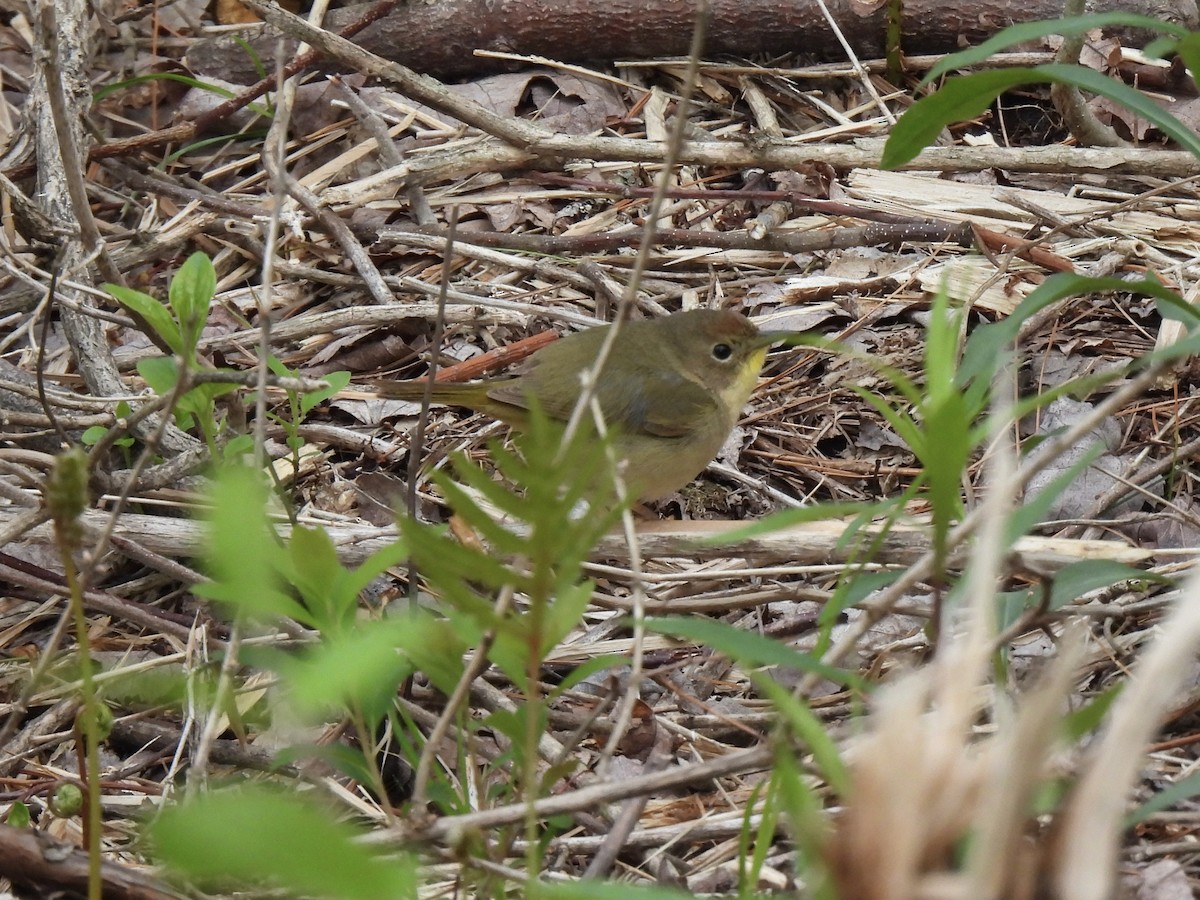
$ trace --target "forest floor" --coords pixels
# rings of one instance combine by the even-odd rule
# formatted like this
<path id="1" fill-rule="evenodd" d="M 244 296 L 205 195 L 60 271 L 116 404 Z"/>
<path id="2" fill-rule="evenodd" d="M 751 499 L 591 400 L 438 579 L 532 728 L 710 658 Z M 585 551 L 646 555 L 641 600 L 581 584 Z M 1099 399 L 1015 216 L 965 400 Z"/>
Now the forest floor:
<path id="1" fill-rule="evenodd" d="M 1142 805 L 1195 773 L 1197 670 L 1188 646 L 1151 703 L 1134 688 L 1180 598 L 1200 540 L 1192 464 L 1200 438 L 1199 369 L 1186 358 L 1142 384 L 1134 364 L 1182 336 L 1149 296 L 1118 290 L 1071 293 L 1022 321 L 1011 366 L 995 365 L 991 408 L 1028 400 L 1018 420 L 964 452 L 955 522 L 984 510 L 1018 449 L 1026 462 L 1064 433 L 1077 437 L 1006 501 L 1065 485 L 1015 537 L 969 559 L 964 531 L 945 558 L 929 561 L 945 505 L 923 476 L 946 432 L 915 453 L 903 413 L 928 424 L 930 312 L 939 289 L 961 315 L 954 344 L 1007 317 L 1054 272 L 1158 280 L 1193 303 L 1200 243 L 1200 193 L 1155 130 L 1113 108 L 1099 110 L 1140 142 L 1104 169 L 1062 131 L 1047 91 L 1033 86 L 943 134 L 941 155 L 901 172 L 878 167 L 882 141 L 913 99 L 922 70 L 892 86 L 882 67 L 701 59 L 693 84 L 681 58 L 588 67 L 537 63 L 448 86 L 422 103 L 384 79 L 306 71 L 293 93 L 268 93 L 274 124 L 244 108 L 197 132 L 169 132 L 225 98 L 179 79 L 128 79 L 130 72 L 178 72 L 196 3 L 100 31 L 87 75 L 100 94 L 87 118 L 116 154 L 80 165 L 99 257 L 16 202 L 74 177 L 35 169 L 16 127 L 24 109 L 54 106 L 33 78 L 28 17 L 1 25 L 6 188 L 0 304 L 0 812 L 19 806 L 46 838 L 84 847 L 84 818 L 50 802 L 61 785 L 80 783 L 78 636 L 67 608 L 63 559 L 39 498 L 63 440 L 89 447 L 144 403 L 161 342 L 99 286 L 117 280 L 159 299 L 192 252 L 210 257 L 218 279 L 196 353 L 221 389 L 151 438 L 153 418 L 91 458 L 93 498 L 81 521 L 87 635 L 112 721 L 101 754 L 105 897 L 168 895 L 139 830 L 157 803 L 189 786 L 239 777 L 301 783 L 391 846 L 418 847 L 423 896 L 498 895 L 532 863 L 557 880 L 595 874 L 715 896 L 815 889 L 824 871 L 846 898 L 965 896 L 986 877 L 1007 897 L 1033 896 L 1088 856 L 1139 898 L 1191 896 L 1200 883 L 1200 812 L 1185 786 L 1173 804 Z M 385 799 L 325 755 L 263 775 L 276 751 L 300 743 L 361 745 L 368 738 L 353 715 L 300 724 L 277 712 L 283 669 L 236 663 L 239 644 L 315 645 L 310 621 L 240 626 L 195 588 L 213 572 L 204 532 L 213 450 L 239 434 L 258 435 L 282 524 L 323 528 L 346 567 L 395 542 L 397 512 L 449 528 L 443 542 L 480 540 L 429 476 L 458 451 L 491 472 L 489 442 L 504 437 L 484 415 L 368 396 L 372 379 L 421 378 L 436 353 L 441 379 L 494 374 L 560 333 L 612 320 L 632 282 L 635 318 L 702 306 L 735 309 L 765 328 L 820 332 L 836 346 L 775 348 L 741 420 L 715 462 L 687 488 L 635 511 L 636 554 L 618 527 L 581 562 L 589 601 L 539 661 L 538 789 L 512 788 L 521 756 L 502 718 L 531 701 L 501 662 L 480 669 L 441 733 L 434 798 L 415 811 L 411 794 L 421 742 L 447 708 L 445 686 L 416 664 L 395 691 Z M 47 867 L 17 828 L 0 832 L 0 878 L 78 888 L 83 853 Z M 363 592 L 363 617 L 401 610 L 412 592 L 438 610 L 440 585 L 396 563 Z M 1130 732 L 1137 770 L 1103 770 L 1105 710 L 1136 695 L 1155 729 Z M 1106 771 L 1117 799 L 1101 820 L 1117 856 L 1071 846 L 1095 799 L 1080 796 Z M 720 634 L 633 627 L 635 611 L 723 623 Z M 793 651 L 801 668 L 734 644 L 734 629 Z M 262 416 L 255 394 L 264 345 L 276 361 Z M 533 794 L 559 803 L 531 833 L 524 815 Z M 272 174 L 272 128 L 286 122 L 285 163 Z M 452 652 L 455 667 L 493 638 L 483 635 Z M 532 128 L 551 131 L 557 144 L 520 147 Z M 415 486 L 410 451 L 418 419 L 424 423 Z M 460 582 L 495 603 L 481 573 Z M 73 259 L 48 302 L 51 270 Z M 237 701 L 209 704 L 198 684 Z M 1088 446 L 1100 454 L 1065 480 Z M 670 142 L 682 109 L 684 144 Z M 1110 825 L 1137 808 L 1136 825 Z"/>

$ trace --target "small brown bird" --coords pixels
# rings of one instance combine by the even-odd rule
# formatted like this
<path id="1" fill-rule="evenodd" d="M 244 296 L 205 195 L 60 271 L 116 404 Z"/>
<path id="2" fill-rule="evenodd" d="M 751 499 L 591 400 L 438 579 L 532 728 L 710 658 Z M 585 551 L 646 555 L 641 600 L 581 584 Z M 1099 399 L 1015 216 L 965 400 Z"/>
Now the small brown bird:
<path id="1" fill-rule="evenodd" d="M 769 346 L 787 336 L 787 332 L 760 332 L 749 319 L 731 311 L 691 310 L 659 318 L 625 322 L 598 378 L 595 394 L 607 426 L 614 432 L 617 456 L 625 461 L 624 476 L 631 495 L 638 499 L 660 499 L 688 483 L 713 459 L 736 423 L 758 379 Z M 593 367 L 609 326 L 599 326 L 560 339 L 538 350 L 510 376 L 463 384 L 435 384 L 432 389 L 433 402 L 481 411 L 519 430 L 527 426 L 531 397 L 549 418 L 566 422 L 582 392 L 581 374 Z M 420 402 L 426 393 L 425 380 L 378 382 L 373 386 L 380 396 Z"/>

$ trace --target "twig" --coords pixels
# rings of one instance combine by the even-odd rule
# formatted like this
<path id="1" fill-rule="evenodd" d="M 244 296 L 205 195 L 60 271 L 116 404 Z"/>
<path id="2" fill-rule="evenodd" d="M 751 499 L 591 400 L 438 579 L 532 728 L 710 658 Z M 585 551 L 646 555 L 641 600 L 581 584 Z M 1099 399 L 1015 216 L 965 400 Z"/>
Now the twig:
<path id="1" fill-rule="evenodd" d="M 87 156 L 88 163 L 107 158 L 133 155 L 143 150 L 178 143 L 186 143 L 245 107 L 277 85 L 276 77 L 273 73 L 232 98 L 204 112 L 192 121 L 133 138 L 114 141 L 91 148 Z M 346 26 L 340 33 L 345 39 L 353 36 L 391 11 L 401 0 L 380 0 L 360 17 Z M 298 57 L 283 67 L 284 77 L 289 77 L 310 67 L 320 59 L 321 53 L 311 51 Z M 3 174 L 10 179 L 26 178 L 35 171 L 30 164 L 4 170 Z"/>

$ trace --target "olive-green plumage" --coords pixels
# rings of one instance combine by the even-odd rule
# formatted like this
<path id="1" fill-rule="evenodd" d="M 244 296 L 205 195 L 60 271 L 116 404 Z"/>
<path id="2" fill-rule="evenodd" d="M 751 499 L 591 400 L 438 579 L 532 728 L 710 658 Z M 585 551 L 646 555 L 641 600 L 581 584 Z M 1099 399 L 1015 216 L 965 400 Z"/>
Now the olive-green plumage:
<path id="1" fill-rule="evenodd" d="M 624 477 L 632 495 L 642 500 L 664 497 L 688 483 L 713 459 L 732 430 L 757 381 L 768 348 L 780 335 L 760 332 L 747 318 L 731 311 L 692 310 L 660 318 L 624 323 L 599 378 L 595 395 L 607 426 L 614 432 L 617 455 L 625 461 Z M 535 353 L 510 376 L 463 384 L 435 384 L 431 393 L 434 403 L 466 407 L 492 416 L 519 430 L 526 425 L 531 396 L 550 418 L 566 421 L 582 393 L 581 374 L 593 366 L 610 326 L 600 326 L 558 339 Z M 377 382 L 378 395 L 420 402 L 426 391 L 426 381 Z"/>

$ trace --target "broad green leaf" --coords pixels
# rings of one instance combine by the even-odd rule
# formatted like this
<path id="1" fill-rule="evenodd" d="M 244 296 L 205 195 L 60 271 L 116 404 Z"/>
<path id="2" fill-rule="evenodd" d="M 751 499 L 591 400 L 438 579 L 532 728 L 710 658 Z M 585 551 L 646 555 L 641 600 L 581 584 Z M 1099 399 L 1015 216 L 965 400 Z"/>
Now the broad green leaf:
<path id="1" fill-rule="evenodd" d="M 214 701 L 215 683 L 209 676 L 213 673 L 203 669 L 195 669 L 186 674 L 181 666 L 173 666 L 142 671 L 124 672 L 113 670 L 111 679 L 105 684 L 105 697 L 107 701 L 140 710 L 162 707 L 175 710 L 183 710 L 189 701 L 202 708 L 208 707 Z"/>
<path id="2" fill-rule="evenodd" d="M 348 385 L 351 375 L 348 371 L 336 371 L 321 376 L 328 384 L 327 388 L 300 394 L 300 410 L 302 416 L 306 416 L 318 404 L 328 399 Z"/>
<path id="3" fill-rule="evenodd" d="M 246 434 L 232 436 L 221 449 L 221 458 L 223 462 L 233 465 L 241 465 L 252 456 L 254 445 L 254 439 L 252 435 Z"/>
<path id="4" fill-rule="evenodd" d="M 174 353 L 182 353 L 184 344 L 180 328 L 165 305 L 150 295 L 117 284 L 105 284 L 104 288 L 122 305 L 141 316 Z"/>
<path id="5" fill-rule="evenodd" d="M 18 828 L 28 828 L 31 823 L 31 817 L 29 807 L 24 803 L 20 801 L 16 801 L 11 804 L 5 818 L 5 824 L 11 827 Z"/>
<path id="6" fill-rule="evenodd" d="M 283 559 L 287 566 L 282 575 L 300 593 L 314 626 L 324 632 L 336 631 L 353 621 L 354 607 L 346 605 L 338 594 L 338 584 L 345 573 L 332 540 L 324 529 L 299 526 L 292 529 Z"/>
<path id="7" fill-rule="evenodd" d="M 1167 58 L 1173 54 L 1177 54 L 1190 74 L 1194 85 L 1200 70 L 1200 32 L 1188 32 L 1181 38 L 1158 38 L 1145 47 L 1143 51 L 1147 56 L 1155 58 Z"/>
<path id="8" fill-rule="evenodd" d="M 418 886 L 414 861 L 393 855 L 386 859 L 357 841 L 359 831 L 336 821 L 316 800 L 259 788 L 242 788 L 206 794 L 181 805 L 168 807 L 149 829 L 150 842 L 158 857 L 172 869 L 202 883 L 228 889 L 237 886 L 283 889 L 287 894 L 350 900 L 366 900 L 416 898 Z"/>
<path id="9" fill-rule="evenodd" d="M 157 395 L 167 397 L 174 389 L 179 377 L 177 362 L 174 357 L 163 357 L 150 357 L 139 360 L 136 367 L 141 376 Z"/>
<path id="10" fill-rule="evenodd" d="M 1146 16 L 1124 12 L 1108 12 L 1097 14 L 1021 23 L 1007 27 L 979 45 L 948 55 L 933 67 L 922 81 L 922 85 L 927 84 L 948 72 L 982 63 L 994 55 L 1011 47 L 1052 35 L 1072 36 L 1113 25 L 1125 26 L 1162 32 L 1182 38 L 1189 34 L 1186 28 Z"/>
<path id="11" fill-rule="evenodd" d="M 405 654 L 416 668 L 426 674 L 437 689 L 448 695 L 452 693 L 464 671 L 464 657 L 470 648 L 456 627 L 463 616 L 452 609 L 447 611 L 448 618 L 437 618 L 426 610 L 418 609 L 399 617 L 405 624 L 395 635 L 397 649 Z"/>
<path id="12" fill-rule="evenodd" d="M 267 357 L 268 369 L 274 374 L 279 377 L 296 377 L 298 372 L 288 367 L 276 355 L 272 354 Z"/>
<path id="13" fill-rule="evenodd" d="M 334 600 L 346 609 L 357 608 L 356 600 L 361 592 L 376 578 L 392 567 L 402 564 L 409 556 L 408 550 L 402 540 L 398 537 L 372 554 L 358 567 L 344 571 L 338 585 L 339 594 Z"/>
<path id="14" fill-rule="evenodd" d="M 200 251 L 190 255 L 171 280 L 169 288 L 169 303 L 179 323 L 185 352 L 189 357 L 194 352 L 208 315 L 208 311 L 216 291 L 216 274 L 209 257 Z"/>
<path id="15" fill-rule="evenodd" d="M 1076 87 L 1108 98 L 1147 120 L 1200 159 L 1200 138 L 1177 119 L 1141 92 L 1103 74 L 1087 68 L 1056 63 L 1036 67 L 990 70 L 950 79 L 935 93 L 920 100 L 906 111 L 893 129 L 885 147 L 881 164 L 883 168 L 894 168 L 910 161 L 932 142 L 946 125 L 972 119 L 983 113 L 997 97 L 1006 91 L 1021 85 L 1036 83 L 1056 83 Z"/>
<path id="16" fill-rule="evenodd" d="M 590 580 L 577 584 L 564 586 L 551 601 L 545 615 L 544 632 L 541 637 L 541 646 L 540 655 L 544 657 L 579 624 L 591 600 L 594 585 Z"/>
<path id="17" fill-rule="evenodd" d="M 196 593 L 228 604 L 240 615 L 259 621 L 275 621 L 280 617 L 288 617 L 305 624 L 312 624 L 308 611 L 285 592 L 279 574 L 283 551 L 267 516 L 268 493 L 260 473 L 246 467 L 230 467 L 218 472 L 210 490 L 211 507 L 206 516 L 205 559 L 212 581 L 195 586 Z"/>
<path id="18" fill-rule="evenodd" d="M 1002 631 L 1014 624 L 1032 606 L 1035 593 L 1037 587 L 998 593 L 995 597 L 996 619 L 996 629 Z M 963 598 L 970 586 L 965 579 L 958 582 L 949 596 L 949 606 L 959 606 L 963 604 Z"/>
<path id="19" fill-rule="evenodd" d="M 574 666 L 563 680 L 555 685 L 548 697 L 552 700 L 573 689 L 594 674 L 609 669 L 620 669 L 629 665 L 629 658 L 622 654 L 604 654 L 606 655 L 588 657 L 578 665 Z"/>
<path id="20" fill-rule="evenodd" d="M 363 784 L 372 784 L 375 776 L 368 766 L 362 751 L 343 744 L 319 744 L 305 743 L 287 746 L 277 752 L 272 761 L 273 765 L 281 768 L 300 761 L 323 761 L 345 776 Z"/>
<path id="21" fill-rule="evenodd" d="M 1111 586 L 1123 581 L 1150 582 L 1170 585 L 1171 580 L 1163 576 L 1111 560 L 1099 559 L 1087 559 L 1068 564 L 1054 575 L 1051 589 L 1049 611 L 1058 610 L 1091 591 Z"/>
<path id="22" fill-rule="evenodd" d="M 281 656 L 276 662 L 276 667 L 285 682 L 290 700 L 302 714 L 314 717 L 345 708 L 356 708 L 376 714 L 392 700 L 401 682 L 416 670 L 415 663 L 400 649 L 414 623 L 409 616 L 397 616 L 378 621 L 366 620 L 358 622 L 356 628 L 334 634 L 324 634 L 318 644 L 291 656 Z"/>
<path id="23" fill-rule="evenodd" d="M 401 516 L 398 521 L 401 531 L 419 568 L 434 576 L 446 575 L 446 579 L 460 582 L 467 579 L 476 584 L 496 590 L 513 584 L 519 590 L 523 590 L 527 579 L 508 567 L 500 560 L 481 550 L 463 545 L 447 535 L 444 529 L 434 529 Z M 512 554 L 520 552 L 522 545 L 502 544 L 491 533 L 478 529 L 497 552 Z M 475 527 L 477 517 L 464 515 L 464 511 L 469 508 L 485 516 L 467 499 L 461 507 L 450 500 L 456 512 Z M 449 497 L 455 495 L 465 498 L 465 493 L 448 481 L 441 485 Z"/>

